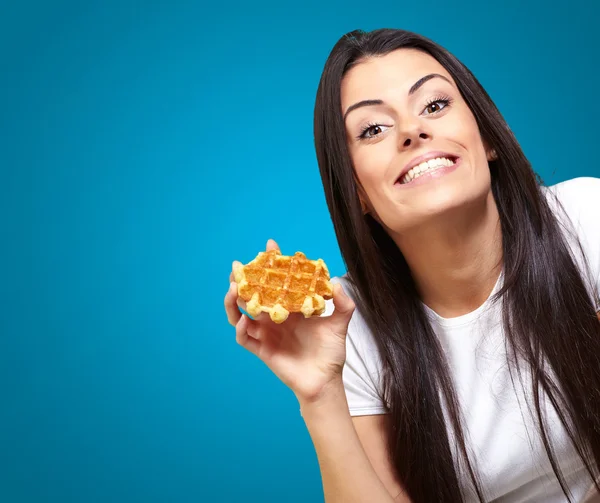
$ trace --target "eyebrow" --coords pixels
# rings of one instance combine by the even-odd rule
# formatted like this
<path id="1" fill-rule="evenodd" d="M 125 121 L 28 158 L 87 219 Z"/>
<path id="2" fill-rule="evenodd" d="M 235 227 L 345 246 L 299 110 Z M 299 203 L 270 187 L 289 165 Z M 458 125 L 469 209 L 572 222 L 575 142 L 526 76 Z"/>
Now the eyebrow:
<path id="1" fill-rule="evenodd" d="M 425 76 L 418 80 L 410 89 L 407 96 L 410 96 L 417 92 L 425 83 L 434 78 L 440 78 L 450 83 L 451 83 L 449 79 L 442 75 L 434 73 Z M 344 115 L 343 120 L 345 121 L 349 113 L 354 110 L 362 107 L 369 106 L 383 105 L 386 103 L 382 100 L 378 99 L 371 99 L 358 102 L 350 106 L 346 111 Z"/>

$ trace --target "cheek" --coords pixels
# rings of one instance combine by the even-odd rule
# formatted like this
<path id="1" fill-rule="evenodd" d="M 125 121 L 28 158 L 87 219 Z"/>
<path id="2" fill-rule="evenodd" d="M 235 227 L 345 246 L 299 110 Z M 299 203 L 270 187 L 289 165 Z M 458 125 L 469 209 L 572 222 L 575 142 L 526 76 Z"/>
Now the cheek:
<path id="1" fill-rule="evenodd" d="M 469 150 L 474 150 L 475 152 L 484 151 L 481 135 L 476 120 L 470 111 L 465 111 L 461 118 L 462 130 L 461 128 L 463 140 Z"/>
<path id="2" fill-rule="evenodd" d="M 360 152 L 356 152 L 352 157 L 357 177 L 369 196 L 373 197 L 378 187 L 383 179 L 387 164 L 387 157 L 383 148 L 377 148 L 376 145 L 369 149 L 360 149 Z"/>
<path id="3" fill-rule="evenodd" d="M 354 164 L 354 169 L 358 178 L 363 186 L 372 185 L 373 180 L 377 178 L 377 174 L 380 166 L 376 152 L 374 149 L 367 153 L 367 149 L 362 149 L 352 155 L 352 161 Z"/>
<path id="4" fill-rule="evenodd" d="M 452 121 L 444 122 L 443 129 L 438 131 L 441 136 L 454 142 L 463 148 L 472 164 L 476 165 L 480 165 L 481 161 L 485 161 L 486 156 L 485 150 L 477 122 L 469 109 L 463 110 L 454 116 Z"/>

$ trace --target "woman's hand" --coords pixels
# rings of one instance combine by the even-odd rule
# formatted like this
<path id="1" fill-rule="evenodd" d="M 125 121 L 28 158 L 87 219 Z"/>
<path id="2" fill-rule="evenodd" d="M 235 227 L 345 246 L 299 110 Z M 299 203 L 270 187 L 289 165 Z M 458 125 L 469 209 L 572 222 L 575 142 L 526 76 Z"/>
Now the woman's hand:
<path id="1" fill-rule="evenodd" d="M 245 309 L 245 302 L 238 297 L 237 285 L 234 281 L 232 271 L 230 288 L 225 297 L 224 302 L 229 323 L 236 328 L 236 342 L 262 360 L 280 380 L 288 386 L 296 395 L 299 401 L 304 402 L 317 400 L 330 384 L 341 378 L 346 352 L 345 341 L 349 322 L 355 307 L 353 302 L 345 293 L 340 284 L 334 284 L 333 293 L 334 311 L 331 316 L 305 318 L 301 313 L 291 313 L 286 321 L 280 324 L 274 323 L 267 313 L 262 313 L 253 320 L 240 312 L 239 307 Z M 273 240 L 268 240 L 267 251 L 279 248 Z"/>

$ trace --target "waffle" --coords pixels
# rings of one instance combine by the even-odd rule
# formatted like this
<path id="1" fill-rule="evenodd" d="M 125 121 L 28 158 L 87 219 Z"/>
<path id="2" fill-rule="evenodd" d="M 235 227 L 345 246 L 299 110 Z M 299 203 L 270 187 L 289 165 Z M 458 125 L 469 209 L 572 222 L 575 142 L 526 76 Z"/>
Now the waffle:
<path id="1" fill-rule="evenodd" d="M 236 263 L 234 267 L 234 277 L 238 287 L 238 294 L 246 303 L 246 310 L 253 318 L 262 312 L 268 312 L 271 319 L 276 323 L 283 323 L 288 317 L 290 312 L 300 312 L 307 318 L 314 315 L 321 315 L 325 309 L 325 299 L 333 298 L 333 286 L 330 280 L 329 272 L 323 260 L 309 260 L 302 252 L 296 252 L 294 256 L 283 256 L 279 250 L 272 250 L 265 252 L 260 252 L 255 259 L 245 265 Z"/>

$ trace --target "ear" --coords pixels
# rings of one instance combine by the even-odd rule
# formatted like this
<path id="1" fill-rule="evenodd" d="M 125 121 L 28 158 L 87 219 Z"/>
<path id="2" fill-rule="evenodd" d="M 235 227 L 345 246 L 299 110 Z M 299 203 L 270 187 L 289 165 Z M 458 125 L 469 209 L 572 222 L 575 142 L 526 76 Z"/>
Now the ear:
<path id="1" fill-rule="evenodd" d="M 496 150 L 492 147 L 490 146 L 489 142 L 485 139 L 483 139 L 483 145 L 486 153 L 486 157 L 488 162 L 497 160 L 498 156 Z"/>
<path id="2" fill-rule="evenodd" d="M 363 215 L 368 214 L 370 210 L 369 209 L 367 202 L 367 198 L 365 193 L 361 186 L 359 186 L 358 189 L 358 194 L 360 202 Z"/>
<path id="3" fill-rule="evenodd" d="M 487 158 L 488 162 L 497 160 L 498 158 L 498 156 L 496 150 L 492 148 L 492 149 L 487 150 Z"/>
<path id="4" fill-rule="evenodd" d="M 356 189 L 360 202 L 363 215 L 369 214 L 371 210 L 370 210 L 368 202 L 369 200 L 365 191 L 358 177 L 354 171 L 354 180 Z"/>
<path id="5" fill-rule="evenodd" d="M 368 214 L 369 212 L 368 208 L 365 202 L 361 196 L 360 199 L 361 207 L 363 214 Z"/>
<path id="6" fill-rule="evenodd" d="M 360 202 L 363 215 L 369 213 L 369 206 L 367 202 L 368 198 L 363 188 L 355 174 L 355 180 L 357 192 Z"/>

